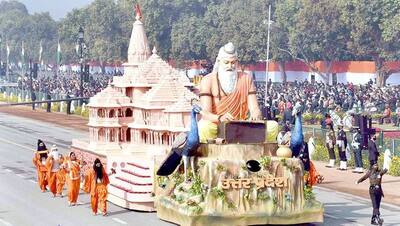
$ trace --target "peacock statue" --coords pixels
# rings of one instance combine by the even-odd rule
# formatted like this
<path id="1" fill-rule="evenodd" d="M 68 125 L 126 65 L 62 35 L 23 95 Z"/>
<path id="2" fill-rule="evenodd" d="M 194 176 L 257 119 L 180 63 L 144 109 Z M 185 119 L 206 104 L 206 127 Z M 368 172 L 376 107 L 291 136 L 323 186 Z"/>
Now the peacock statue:
<path id="1" fill-rule="evenodd" d="M 300 152 L 303 147 L 304 142 L 303 141 L 304 137 L 302 127 L 301 109 L 301 105 L 298 101 L 293 109 L 293 114 L 295 117 L 295 123 L 294 127 L 291 132 L 290 148 L 292 151 L 292 156 L 297 157 L 299 156 Z"/>
<path id="2" fill-rule="evenodd" d="M 191 168 L 194 174 L 194 154 L 198 147 L 200 143 L 199 136 L 197 119 L 197 115 L 203 110 L 197 105 L 193 105 L 191 113 L 191 118 L 190 131 L 179 134 L 174 141 L 171 151 L 167 158 L 164 161 L 158 170 L 156 175 L 163 176 L 167 176 L 173 173 L 179 165 L 181 160 L 183 156 L 184 169 L 185 173 L 185 180 L 187 181 L 188 162 L 190 161 Z"/>

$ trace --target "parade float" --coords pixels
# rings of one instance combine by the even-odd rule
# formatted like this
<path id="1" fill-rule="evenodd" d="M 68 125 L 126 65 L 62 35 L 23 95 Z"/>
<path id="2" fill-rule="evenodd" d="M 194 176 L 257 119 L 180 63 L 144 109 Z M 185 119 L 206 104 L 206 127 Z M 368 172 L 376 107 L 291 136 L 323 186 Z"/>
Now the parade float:
<path id="1" fill-rule="evenodd" d="M 179 169 L 169 178 L 158 177 L 156 190 L 157 203 L 157 215 L 162 219 L 181 225 L 244 225 L 267 224 L 292 224 L 323 221 L 323 206 L 314 199 L 309 191 L 304 191 L 303 172 L 303 167 L 298 159 L 279 157 L 274 156 L 277 144 L 202 144 L 197 152 L 196 173 L 192 174 L 191 182 L 185 182 Z M 246 164 L 249 160 L 260 162 L 260 170 L 256 172 L 251 172 Z"/>
<path id="2" fill-rule="evenodd" d="M 311 191 L 304 186 L 304 166 L 298 158 L 292 158 L 289 147 L 277 147 L 276 138 L 268 140 L 268 123 L 260 122 L 264 126 L 253 131 L 247 127 L 246 133 L 235 134 L 239 140 L 247 134 L 258 134 L 263 140 L 249 142 L 245 139 L 239 142 L 230 142 L 218 143 L 212 142 L 200 144 L 196 150 L 192 169 L 185 180 L 183 166 L 179 165 L 170 176 L 158 176 L 156 173 L 171 153 L 172 146 L 181 133 L 189 130 L 192 119 L 193 100 L 198 98 L 192 91 L 192 85 L 187 77 L 161 59 L 154 47 L 151 54 L 139 10 L 135 19 L 128 51 L 128 62 L 124 64 L 124 75 L 113 79 L 109 86 L 91 98 L 89 104 L 89 139 L 73 139 L 71 149 L 79 158 L 89 163 L 86 167 L 90 167 L 95 158 L 100 158 L 108 167 L 116 169 L 116 175 L 110 178 L 108 201 L 124 208 L 145 211 L 157 211 L 158 218 L 182 225 L 240 225 L 263 224 L 290 224 L 323 221 L 323 205 L 316 201 Z M 253 123 L 237 122 L 246 126 Z"/>
<path id="3" fill-rule="evenodd" d="M 192 85 L 187 77 L 172 67 L 157 54 L 156 47 L 151 53 L 139 11 L 138 10 L 133 27 L 128 52 L 128 62 L 124 64 L 124 76 L 114 76 L 112 84 L 91 98 L 88 105 L 89 111 L 89 139 L 73 139 L 70 150 L 75 152 L 78 158 L 88 162 L 83 171 L 90 167 L 95 158 L 99 158 L 110 168 L 116 169 L 117 175 L 110 178 L 108 200 L 119 206 L 130 209 L 146 211 L 154 211 L 154 162 L 155 156 L 163 156 L 168 152 L 173 141 L 178 134 L 187 130 L 190 120 L 191 100 L 197 96 L 189 90 Z"/>
<path id="4" fill-rule="evenodd" d="M 161 219 L 181 225 L 227 225 L 294 224 L 312 222 L 323 222 L 323 206 L 315 198 L 310 187 L 305 186 L 305 173 L 302 156 L 306 153 L 304 147 L 301 120 L 300 113 L 296 119 L 296 123 L 292 133 L 291 142 L 301 141 L 300 158 L 292 158 L 292 151 L 289 146 L 277 145 L 276 138 L 272 141 L 269 139 L 267 125 L 274 125 L 268 121 L 232 121 L 222 123 L 218 129 L 218 139 L 200 144 L 194 153 L 195 161 L 190 172 L 187 177 L 189 168 L 181 165 L 168 177 L 158 176 L 155 183 L 157 214 Z M 170 155 L 161 161 L 156 161 L 158 168 L 157 174 L 164 175 L 164 168 L 173 166 L 174 155 Z M 173 145 L 172 152 L 178 152 Z M 188 136 L 193 130 L 192 126 Z M 291 143 L 291 147 L 296 148 Z"/>

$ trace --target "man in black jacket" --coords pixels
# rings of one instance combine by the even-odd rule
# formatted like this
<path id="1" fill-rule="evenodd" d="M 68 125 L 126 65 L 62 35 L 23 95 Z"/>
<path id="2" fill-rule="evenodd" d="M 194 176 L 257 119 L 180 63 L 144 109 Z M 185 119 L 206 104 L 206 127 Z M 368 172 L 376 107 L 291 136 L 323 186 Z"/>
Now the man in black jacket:
<path id="1" fill-rule="evenodd" d="M 368 145 L 369 154 L 370 168 L 375 164 L 377 163 L 379 155 L 379 152 L 376 145 L 376 139 L 377 139 L 376 135 L 373 135 L 371 139 L 369 140 Z"/>
<path id="2" fill-rule="evenodd" d="M 46 112 L 51 112 L 51 102 L 47 102 L 47 107 Z M 49 100 L 51 100 L 51 96 L 49 92 L 46 94 L 46 99 Z"/>
<path id="3" fill-rule="evenodd" d="M 380 206 L 381 200 L 384 196 L 381 185 L 382 177 L 383 175 L 387 173 L 387 169 L 381 170 L 383 169 L 379 169 L 378 164 L 375 164 L 371 166 L 371 167 L 364 176 L 357 181 L 356 180 L 356 184 L 358 184 L 369 178 L 370 182 L 370 186 L 369 191 L 370 197 L 372 204 L 373 208 L 373 212 L 371 220 L 371 224 L 374 225 L 382 225 L 384 220 L 380 217 Z"/>
<path id="4" fill-rule="evenodd" d="M 71 114 L 71 100 L 67 100 L 67 114 Z M 70 93 L 67 93 L 66 98 L 66 99 L 70 99 L 71 98 L 69 94 Z"/>
<path id="5" fill-rule="evenodd" d="M 31 101 L 34 102 L 36 101 L 36 96 L 35 92 L 31 92 Z M 35 110 L 35 103 L 32 103 L 32 110 Z"/>

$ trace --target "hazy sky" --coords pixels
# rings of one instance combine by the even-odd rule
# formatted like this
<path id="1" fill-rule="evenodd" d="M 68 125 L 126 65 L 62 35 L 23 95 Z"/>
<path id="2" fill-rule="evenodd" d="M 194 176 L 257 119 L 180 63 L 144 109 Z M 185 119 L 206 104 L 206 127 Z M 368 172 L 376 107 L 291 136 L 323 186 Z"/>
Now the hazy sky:
<path id="1" fill-rule="evenodd" d="M 65 17 L 68 12 L 72 11 L 73 8 L 79 8 L 87 5 L 94 1 L 92 0 L 19 0 L 17 1 L 21 2 L 26 5 L 27 8 L 30 14 L 32 14 L 36 12 L 50 12 L 50 14 L 54 19 L 58 21 L 61 18 Z"/>

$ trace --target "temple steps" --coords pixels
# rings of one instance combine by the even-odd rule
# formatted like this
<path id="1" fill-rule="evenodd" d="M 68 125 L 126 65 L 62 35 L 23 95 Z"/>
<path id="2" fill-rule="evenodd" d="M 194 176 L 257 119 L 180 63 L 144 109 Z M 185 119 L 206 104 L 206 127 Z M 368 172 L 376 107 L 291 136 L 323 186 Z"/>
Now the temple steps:
<path id="1" fill-rule="evenodd" d="M 111 183 L 108 188 L 110 194 L 114 195 L 115 196 L 120 197 L 124 199 L 129 202 L 150 202 L 154 201 L 153 194 L 151 191 L 143 191 L 133 190 L 129 188 L 117 184 Z"/>

